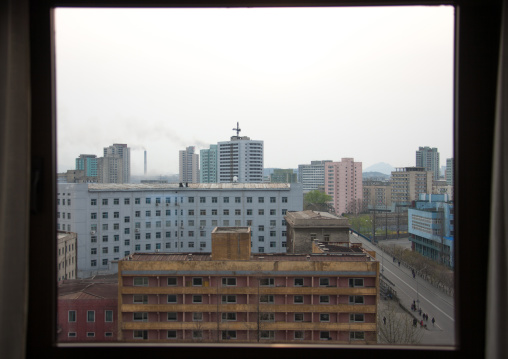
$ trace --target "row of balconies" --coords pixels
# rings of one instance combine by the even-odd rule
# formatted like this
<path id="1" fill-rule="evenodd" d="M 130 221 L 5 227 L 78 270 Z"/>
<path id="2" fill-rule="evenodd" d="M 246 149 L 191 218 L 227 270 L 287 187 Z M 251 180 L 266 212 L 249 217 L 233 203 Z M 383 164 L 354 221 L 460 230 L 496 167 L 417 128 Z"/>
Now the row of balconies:
<path id="1" fill-rule="evenodd" d="M 334 286 L 326 287 L 281 287 L 228 287 L 174 287 L 170 286 L 160 287 L 139 287 L 135 286 L 131 287 L 123 286 L 121 289 L 121 294 L 186 294 L 190 295 L 195 294 L 207 295 L 230 294 L 271 295 L 336 295 L 376 295 L 378 291 L 376 287 L 338 287 Z"/>
<path id="2" fill-rule="evenodd" d="M 250 304 L 181 304 L 124 304 L 119 307 L 122 312 L 216 312 L 220 309 L 220 312 L 242 312 L 255 313 L 259 312 L 304 313 L 320 313 L 324 312 L 335 313 L 343 312 L 344 313 L 376 313 L 377 308 L 377 304 L 340 304 L 336 305 L 318 304 L 258 304 L 257 302 Z"/>

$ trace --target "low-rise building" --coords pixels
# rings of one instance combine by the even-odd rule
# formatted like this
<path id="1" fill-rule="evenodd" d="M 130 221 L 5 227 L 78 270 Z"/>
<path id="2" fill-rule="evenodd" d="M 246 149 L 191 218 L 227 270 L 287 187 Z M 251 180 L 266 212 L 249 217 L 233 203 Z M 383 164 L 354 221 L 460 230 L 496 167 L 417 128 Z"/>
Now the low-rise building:
<path id="1" fill-rule="evenodd" d="M 288 212 L 285 217 L 287 228 L 287 244 L 286 249 L 287 253 L 310 253 L 312 250 L 312 245 L 315 240 L 325 242 L 330 242 L 339 243 L 345 246 L 349 246 L 349 222 L 347 218 L 335 215 L 330 213 L 307 210 L 306 211 Z"/>
<path id="2" fill-rule="evenodd" d="M 379 262 L 362 250 L 349 253 L 334 253 L 316 248 L 312 254 L 251 254 L 249 241 L 250 229 L 245 228 L 216 228 L 212 234 L 212 253 L 135 253 L 119 262 L 119 340 L 129 342 L 149 341 L 158 342 L 285 343 L 334 343 L 375 344 L 377 340 L 377 308 L 379 281 Z"/>
<path id="3" fill-rule="evenodd" d="M 57 258 L 58 268 L 57 275 L 58 281 L 70 279 L 75 279 L 77 275 L 77 258 L 76 254 L 77 250 L 77 237 L 76 233 L 59 231 L 57 234 L 57 243 L 58 251 Z"/>
<path id="4" fill-rule="evenodd" d="M 408 229 L 413 250 L 425 256 L 450 267 L 454 267 L 454 220 L 453 203 L 449 200 L 449 196 L 445 194 L 421 194 L 418 201 L 415 201 L 412 207 L 408 209 Z"/>
<path id="5" fill-rule="evenodd" d="M 94 279 L 84 280 L 66 280 L 59 284 L 58 289 L 58 299 L 57 306 L 58 310 L 57 321 L 57 342 L 111 342 L 117 340 L 118 310 L 118 288 L 117 275 L 107 277 L 98 277 Z"/>

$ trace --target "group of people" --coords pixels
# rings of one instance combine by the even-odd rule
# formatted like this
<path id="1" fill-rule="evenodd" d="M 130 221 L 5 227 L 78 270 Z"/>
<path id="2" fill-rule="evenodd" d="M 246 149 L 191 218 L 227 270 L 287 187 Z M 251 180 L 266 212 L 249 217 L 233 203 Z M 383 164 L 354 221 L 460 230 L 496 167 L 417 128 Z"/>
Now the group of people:
<path id="1" fill-rule="evenodd" d="M 411 310 L 414 311 L 418 311 L 420 316 L 422 316 L 422 319 L 420 320 L 420 324 L 422 327 L 426 327 L 426 323 L 424 326 L 424 321 L 427 322 L 428 322 L 429 318 L 428 314 L 424 313 L 422 313 L 422 309 L 421 308 L 417 309 L 416 302 L 414 299 L 413 302 L 411 306 Z M 413 322 L 413 326 L 415 326 L 416 327 L 418 322 L 416 318 L 414 318 Z M 435 322 L 435 318 L 433 316 L 431 320 L 431 321 L 434 327 Z"/>

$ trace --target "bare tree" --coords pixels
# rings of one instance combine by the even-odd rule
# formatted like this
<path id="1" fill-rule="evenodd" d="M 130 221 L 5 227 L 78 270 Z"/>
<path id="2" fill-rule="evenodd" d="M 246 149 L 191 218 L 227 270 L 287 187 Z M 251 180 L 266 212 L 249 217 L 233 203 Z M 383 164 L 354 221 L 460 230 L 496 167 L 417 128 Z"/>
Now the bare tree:
<path id="1" fill-rule="evenodd" d="M 395 302 L 390 301 L 385 303 L 384 308 L 379 311 L 378 316 L 378 322 L 379 334 L 378 339 L 380 343 L 389 344 L 419 344 L 423 335 L 423 330 L 418 323 L 414 326 L 413 319 L 406 313 L 401 310 L 397 310 L 399 305 Z"/>

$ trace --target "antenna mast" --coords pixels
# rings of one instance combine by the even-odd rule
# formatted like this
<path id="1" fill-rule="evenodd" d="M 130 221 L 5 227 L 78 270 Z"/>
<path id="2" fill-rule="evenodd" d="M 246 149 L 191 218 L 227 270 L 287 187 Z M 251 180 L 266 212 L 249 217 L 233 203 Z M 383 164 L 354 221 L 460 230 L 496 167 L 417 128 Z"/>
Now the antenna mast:
<path id="1" fill-rule="evenodd" d="M 234 130 L 232 131 L 236 131 L 237 133 L 237 137 L 239 137 L 239 134 L 241 130 L 239 127 L 239 122 L 237 122 L 237 127 L 232 129 Z"/>

